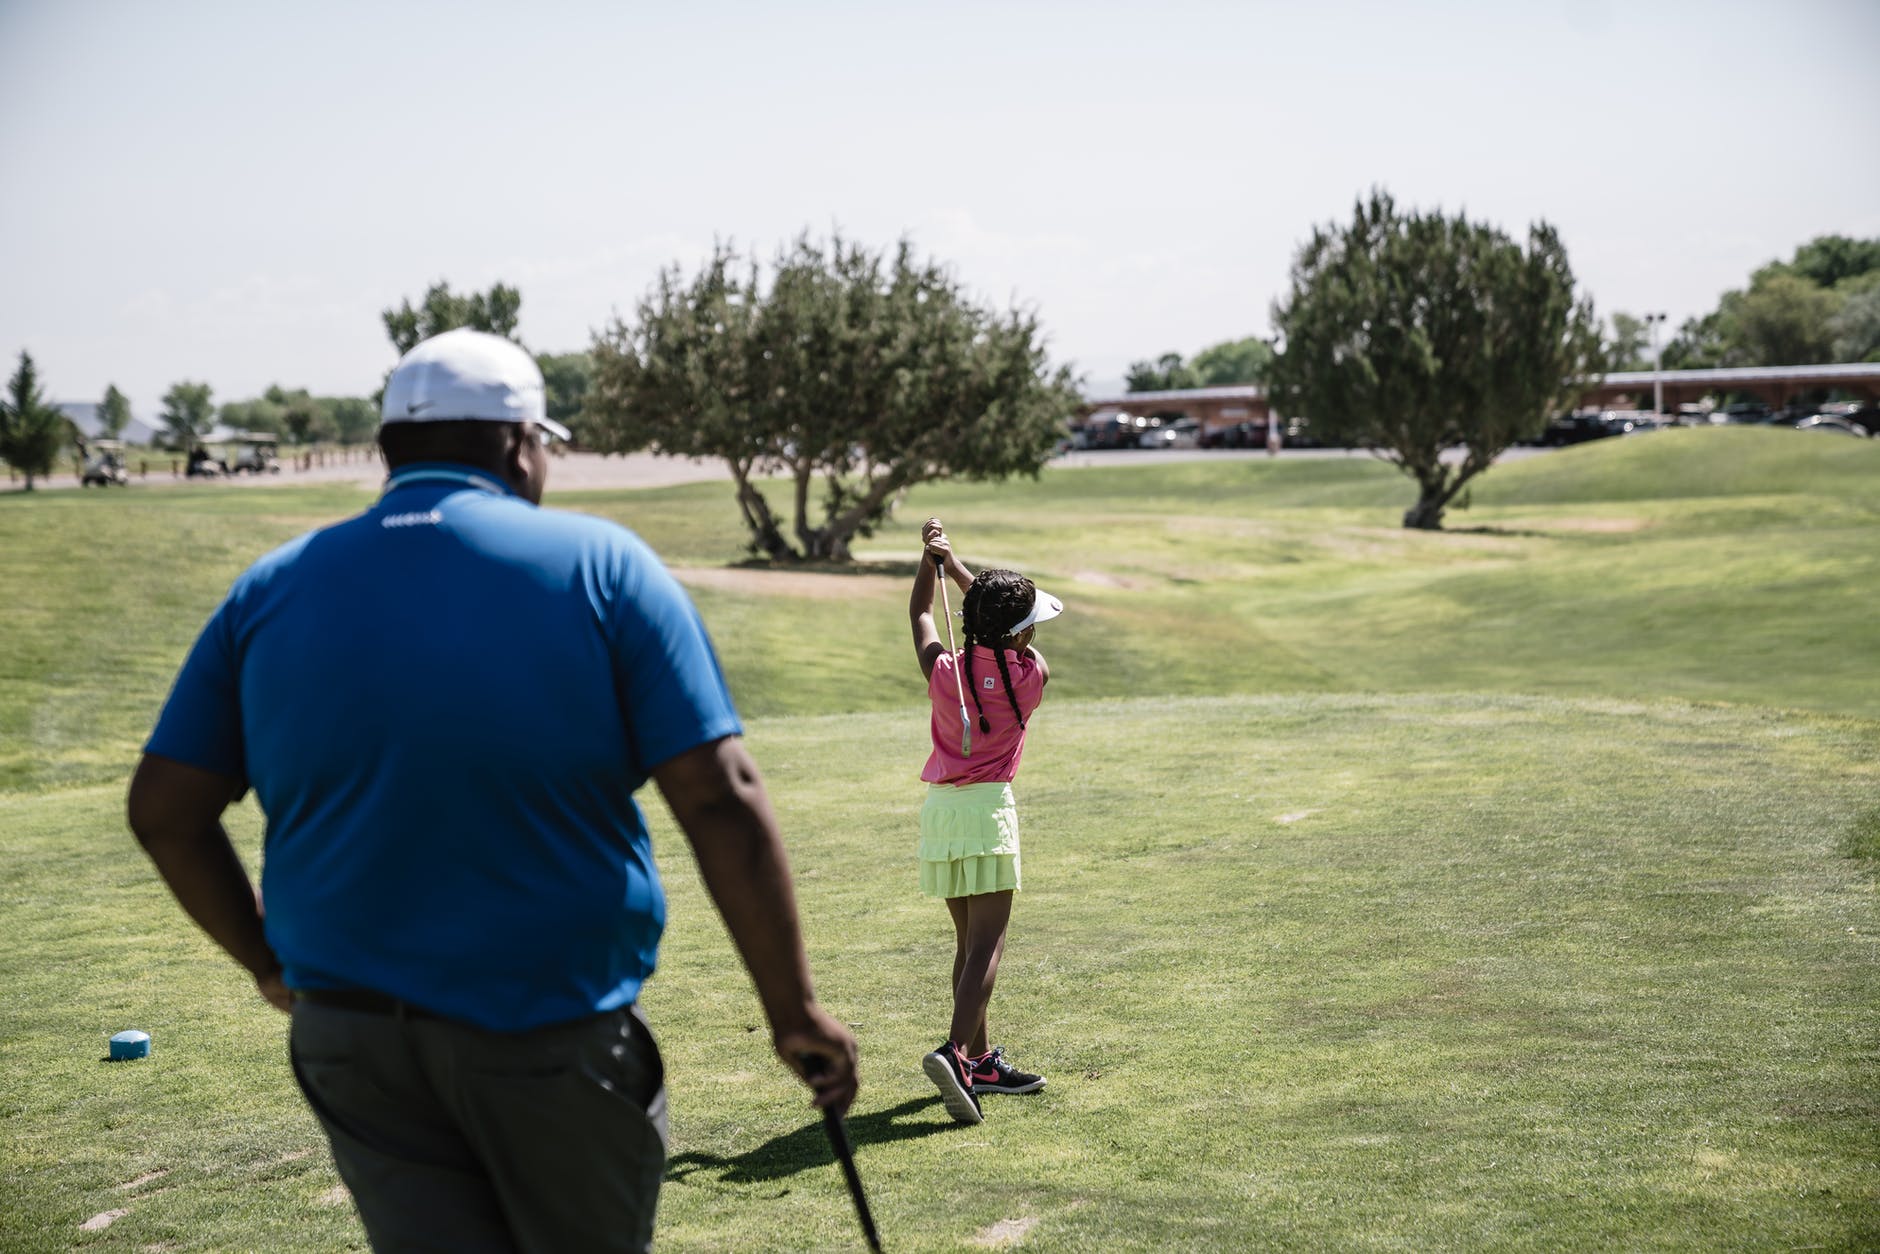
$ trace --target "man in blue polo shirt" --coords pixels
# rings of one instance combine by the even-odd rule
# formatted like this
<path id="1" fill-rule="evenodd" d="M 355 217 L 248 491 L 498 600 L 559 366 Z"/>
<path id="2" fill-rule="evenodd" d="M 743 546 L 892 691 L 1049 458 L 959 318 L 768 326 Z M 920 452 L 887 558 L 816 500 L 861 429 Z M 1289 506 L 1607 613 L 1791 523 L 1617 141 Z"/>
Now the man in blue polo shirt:
<path id="1" fill-rule="evenodd" d="M 265 999 L 291 1013 L 294 1074 L 324 1128 L 375 1249 L 648 1249 L 666 1139 L 663 1066 L 636 1001 L 654 965 L 666 907 L 635 791 L 652 778 L 678 818 L 764 1005 L 779 1055 L 814 1088 L 816 1105 L 845 1109 L 855 1093 L 854 1039 L 814 1001 L 783 845 L 708 638 L 688 598 L 638 537 L 604 520 L 538 508 L 548 464 L 543 443 L 569 433 L 544 417 L 542 377 L 527 353 L 502 338 L 460 329 L 420 344 L 400 362 L 385 391 L 380 440 L 391 473 L 380 501 L 364 514 L 292 541 L 239 577 L 187 658 L 130 787 L 130 825 L 187 912 L 254 976 Z M 267 819 L 261 894 L 256 896 L 220 822 L 224 808 L 251 787 Z"/>

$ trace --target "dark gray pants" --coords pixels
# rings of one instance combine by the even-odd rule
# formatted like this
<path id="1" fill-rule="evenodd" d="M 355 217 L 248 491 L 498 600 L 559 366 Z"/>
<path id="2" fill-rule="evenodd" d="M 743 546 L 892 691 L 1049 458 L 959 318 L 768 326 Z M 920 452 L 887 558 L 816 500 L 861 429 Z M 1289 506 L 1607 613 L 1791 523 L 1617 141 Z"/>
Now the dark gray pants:
<path id="1" fill-rule="evenodd" d="M 667 1135 L 663 1064 L 638 1007 L 524 1033 L 502 1035 L 446 1020 L 344 1009 L 302 1000 L 294 1008 L 289 1044 L 296 1079 L 328 1136 L 334 1158 L 376 1251 L 639 1251 L 651 1249 L 655 1204 L 664 1169 Z"/>

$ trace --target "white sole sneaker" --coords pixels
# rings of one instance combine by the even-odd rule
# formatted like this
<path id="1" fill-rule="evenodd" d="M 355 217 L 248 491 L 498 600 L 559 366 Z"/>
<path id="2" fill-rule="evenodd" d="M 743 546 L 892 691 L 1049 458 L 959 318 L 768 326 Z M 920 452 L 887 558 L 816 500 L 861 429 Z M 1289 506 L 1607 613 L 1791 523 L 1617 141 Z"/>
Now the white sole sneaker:
<path id="1" fill-rule="evenodd" d="M 923 1071 L 939 1090 L 948 1114 L 962 1124 L 976 1125 L 983 1122 L 983 1115 L 971 1092 L 962 1085 L 950 1061 L 938 1049 L 926 1055 L 922 1062 Z"/>

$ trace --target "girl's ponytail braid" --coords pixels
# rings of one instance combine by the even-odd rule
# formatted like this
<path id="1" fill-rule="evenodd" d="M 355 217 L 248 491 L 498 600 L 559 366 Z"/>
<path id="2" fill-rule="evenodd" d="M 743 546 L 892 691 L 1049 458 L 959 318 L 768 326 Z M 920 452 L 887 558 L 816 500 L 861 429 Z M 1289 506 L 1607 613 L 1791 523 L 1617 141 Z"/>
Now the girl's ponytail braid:
<path id="1" fill-rule="evenodd" d="M 1000 647 L 996 648 L 998 666 L 1002 681 L 1016 721 L 1022 730 L 1025 726 L 1025 720 L 1020 708 L 1010 676 L 1006 656 L 1006 651 L 1002 641 Z"/>
<path id="2" fill-rule="evenodd" d="M 976 579 L 963 598 L 962 613 L 962 624 L 964 644 L 961 660 L 964 669 L 965 687 L 971 692 L 982 734 L 989 734 L 991 730 L 989 719 L 985 716 L 977 684 L 974 680 L 972 665 L 973 651 L 977 639 L 975 627 L 979 605 L 982 599 L 983 585 Z M 1001 653 L 1000 659 L 1003 670 L 1003 657 Z"/>

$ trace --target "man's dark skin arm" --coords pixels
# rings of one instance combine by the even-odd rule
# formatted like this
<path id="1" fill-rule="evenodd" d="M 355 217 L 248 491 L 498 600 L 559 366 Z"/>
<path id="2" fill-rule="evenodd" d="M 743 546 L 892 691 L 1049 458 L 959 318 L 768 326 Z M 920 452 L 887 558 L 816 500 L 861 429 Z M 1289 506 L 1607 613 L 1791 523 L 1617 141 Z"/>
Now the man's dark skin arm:
<path id="1" fill-rule="evenodd" d="M 282 1012 L 291 1010 L 291 995 L 281 979 L 281 967 L 263 934 L 261 901 L 220 820 L 224 810 L 241 794 L 240 780 L 147 753 L 138 764 L 128 792 L 129 826 L 183 909 L 206 933 L 252 975 L 263 998 Z"/>
<path id="2" fill-rule="evenodd" d="M 846 1111 L 857 1092 L 856 1046 L 851 1032 L 816 1003 L 800 929 L 788 861 L 762 779 L 740 737 L 732 736 L 693 749 L 657 767 L 652 774 L 691 844 L 705 884 L 757 988 L 779 1057 L 814 1090 L 816 1106 Z M 805 1071 L 804 1054 L 821 1060 L 814 1076 Z"/>

